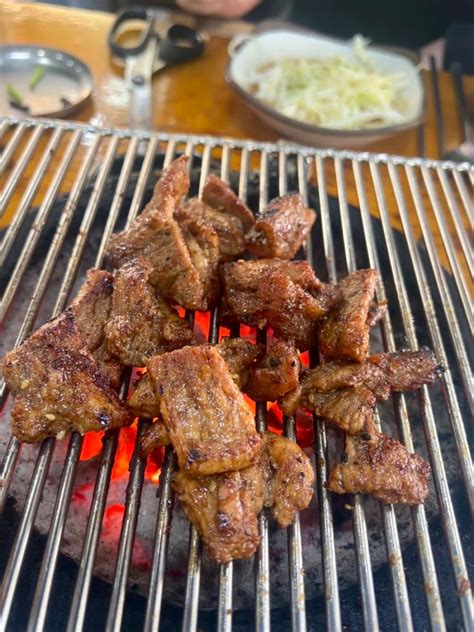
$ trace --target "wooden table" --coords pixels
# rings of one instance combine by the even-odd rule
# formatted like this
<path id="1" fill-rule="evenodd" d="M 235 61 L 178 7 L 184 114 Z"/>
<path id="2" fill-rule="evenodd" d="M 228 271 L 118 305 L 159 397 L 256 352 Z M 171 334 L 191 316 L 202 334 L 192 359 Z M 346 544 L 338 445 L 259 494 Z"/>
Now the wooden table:
<path id="1" fill-rule="evenodd" d="M 90 66 L 94 75 L 95 87 L 92 99 L 75 116 L 79 121 L 90 122 L 105 127 L 128 127 L 127 95 L 122 70 L 112 63 L 106 41 L 114 16 L 106 13 L 66 8 L 51 5 L 0 1 L 0 44 L 38 44 L 62 49 L 80 58 Z M 227 49 L 228 39 L 216 34 L 209 35 L 204 56 L 180 66 L 166 68 L 153 77 L 153 125 L 155 130 L 184 133 L 205 134 L 273 141 L 278 139 L 278 134 L 255 117 L 240 98 L 224 81 L 224 70 L 228 60 Z M 440 73 L 440 80 L 447 149 L 455 148 L 462 139 L 461 126 L 457 115 L 451 77 L 445 73 Z M 415 156 L 420 153 L 417 138 L 418 130 L 411 130 L 366 147 L 368 151 Z M 439 152 L 432 90 L 426 72 L 427 108 L 424 130 L 426 157 L 439 158 Z M 465 85 L 468 102 L 474 104 L 474 77 L 465 77 Z M 9 222 L 15 208 L 15 197 L 3 219 L 3 225 Z M 348 201 L 357 204 L 357 197 L 353 187 L 349 186 Z M 328 188 L 336 190 L 335 182 L 329 177 Z M 396 202 L 388 193 L 389 207 Z M 49 183 L 43 182 L 39 197 Z"/>
<path id="2" fill-rule="evenodd" d="M 95 88 L 91 102 L 75 115 L 78 120 L 86 122 L 91 120 L 108 127 L 128 127 L 127 97 L 122 70 L 112 63 L 106 43 L 106 37 L 114 18 L 111 14 L 53 6 L 0 0 L 0 44 L 38 44 L 62 49 L 80 58 L 89 65 L 94 74 Z M 224 81 L 224 71 L 227 61 L 227 38 L 210 36 L 203 57 L 180 66 L 167 68 L 153 77 L 153 129 L 170 132 L 185 132 L 274 141 L 279 135 L 255 117 L 240 98 Z M 441 72 L 441 90 L 446 118 L 446 137 L 448 149 L 459 144 L 461 134 L 450 77 Z M 416 131 L 409 131 L 367 147 L 369 151 L 394 153 L 413 156 L 418 154 Z M 428 90 L 426 129 L 426 155 L 435 158 L 438 154 L 432 93 Z M 474 102 L 474 76 L 465 80 L 469 101 Z"/>

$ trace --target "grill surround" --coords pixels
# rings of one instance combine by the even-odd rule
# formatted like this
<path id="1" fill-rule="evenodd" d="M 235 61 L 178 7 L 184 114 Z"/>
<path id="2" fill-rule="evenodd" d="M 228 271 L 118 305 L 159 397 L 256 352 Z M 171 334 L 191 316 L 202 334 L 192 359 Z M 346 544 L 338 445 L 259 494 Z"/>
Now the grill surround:
<path id="1" fill-rule="evenodd" d="M 368 264 L 378 268 L 379 244 L 375 243 L 369 210 L 376 211 L 382 227 L 391 274 L 390 285 L 398 293 L 401 331 L 409 346 L 415 348 L 419 337 L 391 224 L 396 208 L 423 306 L 432 347 L 448 368 L 443 384 L 460 463 L 472 507 L 472 469 L 459 401 L 464 393 L 455 387 L 451 370 L 469 390 L 469 365 L 463 342 L 462 314 L 456 307 L 469 308 L 469 289 L 464 270 L 469 263 L 469 240 L 465 224 L 473 215 L 468 183 L 474 183 L 474 167 L 384 155 L 312 149 L 308 147 L 181 135 L 133 133 L 126 130 L 105 130 L 65 122 L 4 119 L 0 124 L 0 137 L 10 134 L 2 155 L 1 180 L 5 180 L 0 206 L 3 213 L 21 184 L 26 184 L 13 224 L 4 234 L 2 258 L 17 244 L 18 235 L 46 175 L 54 175 L 36 210 L 35 222 L 5 292 L 0 311 L 2 318 L 12 317 L 8 310 L 37 246 L 36 237 L 44 227 L 50 210 L 86 141 L 87 145 L 68 198 L 29 310 L 18 332 L 18 342 L 31 332 L 42 299 L 85 183 L 95 181 L 53 312 L 57 313 L 66 305 L 80 266 L 81 256 L 114 161 L 119 154 L 123 160 L 104 234 L 96 256 L 96 265 L 101 265 L 107 239 L 122 209 L 122 200 L 138 154 L 145 154 L 127 219 L 128 223 L 139 211 L 158 150 L 164 153 L 164 167 L 170 163 L 177 151 L 201 157 L 199 194 L 212 161 L 220 160 L 220 175 L 227 180 L 236 160 L 239 164 L 238 194 L 246 198 L 249 174 L 258 163 L 259 210 L 269 200 L 270 162 L 277 163 L 277 193 L 286 193 L 289 162 L 293 163 L 300 191 L 306 200 L 310 189 L 318 195 L 322 241 L 318 245 L 326 279 L 334 282 L 338 277 L 337 262 L 347 271 L 355 269 L 358 259 L 353 238 L 348 194 L 356 192 L 365 237 L 364 249 Z M 443 590 L 457 590 L 465 629 L 472 620 L 472 602 L 456 516 L 452 504 L 429 393 L 425 386 L 418 396 L 449 556 L 457 580 L 449 588 L 439 587 L 430 542 L 430 530 L 423 507 L 411 509 L 427 603 L 428 623 L 439 631 L 446 627 L 441 598 Z M 29 630 L 44 628 L 61 533 L 64 526 L 82 440 L 75 434 L 70 440 L 58 497 L 30 615 Z M 111 432 L 104 444 L 79 572 L 67 629 L 82 629 L 111 469 L 117 445 L 117 434 Z M 330 494 L 323 487 L 327 472 L 327 438 L 322 422 L 315 422 L 317 483 L 323 554 L 326 623 L 329 629 L 342 629 L 341 613 Z M 41 445 L 27 500 L 5 572 L 0 599 L 0 627 L 6 627 L 21 567 L 29 561 L 26 552 L 55 442 L 49 439 Z M 120 629 L 124 608 L 129 567 L 143 481 L 144 462 L 135 454 L 131 464 L 129 492 L 108 613 L 107 629 Z M 158 629 L 165 568 L 173 454 L 168 451 L 162 475 L 153 566 L 144 629 Z M 413 629 L 413 621 L 394 507 L 381 508 L 398 628 L 405 630 Z M 358 563 L 361 606 L 366 629 L 378 629 L 378 615 L 363 500 L 355 496 L 353 504 L 354 544 Z M 290 615 L 293 629 L 302 630 L 313 623 L 306 617 L 300 519 L 288 530 Z M 260 518 L 262 544 L 256 557 L 255 619 L 258 630 L 270 630 L 269 547 L 268 518 L 264 512 Z M 182 630 L 197 629 L 201 546 L 194 527 L 190 529 L 188 570 Z M 233 564 L 219 568 L 217 627 L 222 630 L 232 629 Z M 0 506 L 4 503 L 21 454 L 16 440 L 12 440 L 2 458 Z M 336 189 L 344 252 L 336 252 L 327 192 Z M 394 398 L 401 441 L 413 449 L 405 396 Z M 395 331 L 389 317 L 381 330 L 386 350 L 395 350 Z M 452 284 L 448 283 L 434 244 L 440 238 Z M 25 170 L 32 155 L 39 154 L 39 163 L 31 176 Z M 257 408 L 258 429 L 265 428 L 265 405 Z M 295 420 L 285 421 L 285 434 L 295 439 Z M 219 332 L 215 313 L 211 322 L 210 339 L 215 341 Z M 441 336 L 444 318 L 451 323 L 448 336 Z M 386 294 L 383 284 L 377 288 L 377 298 L 382 301 Z M 412 223 L 415 218 L 421 240 L 417 243 Z M 314 244 L 308 243 L 305 252 L 311 261 Z M 3 178 L 8 162 L 14 162 L 14 168 Z M 420 259 L 420 242 L 428 255 Z M 430 231 L 434 219 L 439 235 Z M 7 391 L 1 382 L 2 401 Z M 448 360 L 446 345 L 451 349 Z"/>

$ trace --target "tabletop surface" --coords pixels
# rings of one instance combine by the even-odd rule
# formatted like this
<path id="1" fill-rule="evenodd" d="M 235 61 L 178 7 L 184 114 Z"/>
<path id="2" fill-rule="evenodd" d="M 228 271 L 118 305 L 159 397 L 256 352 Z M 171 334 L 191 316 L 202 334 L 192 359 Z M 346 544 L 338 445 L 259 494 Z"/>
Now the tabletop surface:
<path id="1" fill-rule="evenodd" d="M 106 127 L 128 127 L 128 102 L 122 70 L 112 62 L 106 41 L 114 16 L 107 13 L 60 7 L 52 5 L 0 1 L 0 44 L 37 44 L 61 49 L 77 56 L 89 65 L 94 75 L 95 87 L 91 101 L 73 116 L 77 119 Z M 204 56 L 179 66 L 165 68 L 153 76 L 153 128 L 160 131 L 186 133 L 207 134 L 272 141 L 278 139 L 279 134 L 257 119 L 242 100 L 224 80 L 224 73 L 228 58 L 227 50 L 228 38 L 212 35 L 208 39 Z M 456 147 L 462 139 L 461 126 L 457 114 L 451 76 L 441 72 L 440 79 L 447 149 Z M 413 156 L 422 154 L 417 129 L 400 133 L 393 137 L 367 146 L 366 150 Z M 426 157 L 438 158 L 439 154 L 432 90 L 428 89 L 426 121 L 424 129 Z M 467 77 L 464 82 L 468 103 L 474 103 L 474 77 Z"/>

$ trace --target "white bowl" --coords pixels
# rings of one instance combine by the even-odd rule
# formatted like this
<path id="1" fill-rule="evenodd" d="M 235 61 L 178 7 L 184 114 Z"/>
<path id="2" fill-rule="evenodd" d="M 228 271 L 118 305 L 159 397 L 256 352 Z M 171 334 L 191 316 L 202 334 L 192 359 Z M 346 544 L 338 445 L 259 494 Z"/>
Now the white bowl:
<path id="1" fill-rule="evenodd" d="M 256 69 L 264 64 L 290 58 L 324 58 L 336 55 L 343 55 L 351 60 L 355 60 L 351 43 L 292 27 L 279 27 L 258 29 L 248 37 L 237 36 L 231 41 L 229 47 L 230 59 L 226 72 L 226 80 L 244 99 L 257 116 L 270 126 L 279 131 L 283 136 L 305 144 L 336 148 L 357 148 L 377 141 L 418 125 L 424 117 L 424 92 L 423 83 L 410 52 L 399 49 L 386 49 L 370 46 L 368 52 L 379 70 L 384 73 L 402 72 L 407 76 L 408 80 L 401 96 L 406 102 L 406 120 L 401 124 L 377 127 L 365 130 L 341 130 L 325 128 L 312 125 L 287 117 L 254 96 L 251 92 L 251 82 Z"/>

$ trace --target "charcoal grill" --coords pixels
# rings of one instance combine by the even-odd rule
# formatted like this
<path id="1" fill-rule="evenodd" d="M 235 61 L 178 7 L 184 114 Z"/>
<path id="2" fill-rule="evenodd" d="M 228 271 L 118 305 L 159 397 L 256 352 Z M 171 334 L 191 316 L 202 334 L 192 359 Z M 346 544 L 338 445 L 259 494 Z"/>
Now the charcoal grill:
<path id="1" fill-rule="evenodd" d="M 180 627 L 186 631 L 199 629 L 315 629 L 323 622 L 329 630 L 354 629 L 358 620 L 365 629 L 472 629 L 473 609 L 466 560 L 472 562 L 470 523 L 474 502 L 472 468 L 468 440 L 472 391 L 467 338 L 473 323 L 470 319 L 469 273 L 473 272 L 468 228 L 472 224 L 474 167 L 451 163 L 213 138 L 105 130 L 66 122 L 4 119 L 0 124 L 2 150 L 0 214 L 15 215 L 4 227 L 0 257 L 5 274 L 0 316 L 17 345 L 37 326 L 63 309 L 84 276 L 83 254 L 102 206 L 105 189 L 112 186 L 112 198 L 95 253 L 95 265 L 101 267 L 109 234 L 129 223 L 142 208 L 157 167 L 166 167 L 179 153 L 186 153 L 197 172 L 198 195 L 210 168 L 235 185 L 244 200 L 252 185 L 258 192 L 255 211 L 264 207 L 269 198 L 295 188 L 318 209 L 318 223 L 303 252 L 321 278 L 331 282 L 357 267 L 374 266 L 383 272 L 376 299 L 389 301 L 390 309 L 380 327 L 379 345 L 389 351 L 428 344 L 446 368 L 440 387 L 422 388 L 416 396 L 397 396 L 393 398 L 394 417 L 386 421 L 386 409 L 380 409 L 379 422 L 409 448 L 427 454 L 432 465 L 434 518 L 421 506 L 408 510 L 417 555 L 408 555 L 399 538 L 400 511 L 392 506 L 377 505 L 386 553 L 382 575 L 372 565 L 373 543 L 366 528 L 369 517 L 365 500 L 357 496 L 347 500 L 358 576 L 357 595 L 348 609 L 341 591 L 335 536 L 338 528 L 334 515 L 337 500 L 325 490 L 329 461 L 329 439 L 322 422 L 314 419 L 314 447 L 324 592 L 320 600 L 308 600 L 300 518 L 288 530 L 287 605 L 272 602 L 270 567 L 273 534 L 265 511 L 258 518 L 262 542 L 254 561 L 254 608 L 249 620 L 241 619 L 235 601 L 234 563 L 218 566 L 214 618 L 200 618 L 200 589 L 203 551 L 196 530 L 190 527 L 183 608 L 174 610 L 174 626 L 163 620 L 169 534 L 173 516 L 172 472 L 176 462 L 170 449 L 165 454 L 157 496 L 155 537 L 146 599 L 130 603 L 129 582 L 135 534 L 140 516 L 145 463 L 136 450 L 132 458 L 112 585 L 101 607 L 106 630 L 120 630 L 129 607 L 135 608 L 135 619 L 147 631 Z M 40 561 L 32 571 L 31 561 L 37 515 L 57 442 L 51 438 L 34 448 L 36 460 L 18 517 L 7 525 L 14 533 L 10 549 L 3 552 L 3 580 L 0 596 L 0 629 L 14 629 L 20 611 L 30 630 L 53 629 L 61 548 L 83 440 L 77 433 L 67 439 L 55 501 L 47 508 L 50 518 L 47 536 L 37 544 L 34 554 Z M 97 465 L 93 496 L 71 596 L 64 605 L 68 630 L 93 629 L 87 618 L 97 552 L 119 433 L 108 432 Z M 24 447 L 11 437 L 5 446 L 0 473 L 0 509 L 5 509 L 14 481 L 24 466 Z M 25 573 L 34 589 L 32 602 L 22 601 L 21 586 Z M 257 406 L 256 420 L 260 431 L 266 428 L 267 406 Z M 2 380 L 3 425 L 8 424 L 9 397 Z M 218 340 L 219 324 L 215 313 L 211 314 L 209 341 Z M 295 419 L 284 420 L 284 434 L 296 440 Z M 58 259 L 70 243 L 66 267 L 58 276 Z M 448 477 L 445 464 L 451 458 L 458 473 L 456 481 Z M 26 286 L 23 281 L 34 266 L 38 271 L 34 286 Z M 422 444 L 414 431 L 415 416 L 424 433 Z M 139 422 L 138 437 L 146 430 L 146 422 Z M 446 455 L 448 437 L 454 448 Z M 386 589 L 379 589 L 384 572 Z M 20 314 L 19 299 L 26 308 Z"/>

